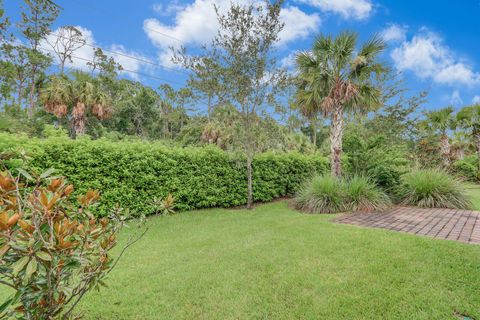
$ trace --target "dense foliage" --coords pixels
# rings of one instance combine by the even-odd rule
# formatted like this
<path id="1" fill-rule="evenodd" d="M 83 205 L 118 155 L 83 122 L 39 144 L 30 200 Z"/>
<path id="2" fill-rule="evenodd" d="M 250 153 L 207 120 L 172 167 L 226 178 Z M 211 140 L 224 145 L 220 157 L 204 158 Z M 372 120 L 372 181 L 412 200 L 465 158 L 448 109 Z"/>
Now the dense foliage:
<path id="1" fill-rule="evenodd" d="M 86 139 L 71 140 L 67 138 L 31 139 L 2 134 L 0 138 L 0 151 L 6 152 L 11 151 L 19 158 L 25 153 L 27 159 L 23 161 L 12 159 L 5 162 L 9 167 L 24 167 L 38 171 L 54 167 L 59 174 L 67 176 L 81 194 L 91 188 L 101 190 L 102 200 L 98 210 L 104 214 L 116 204 L 139 213 L 147 214 L 156 212 L 155 198 L 163 199 L 171 193 L 175 199 L 175 207 L 180 210 L 197 208 L 238 206 L 246 203 L 246 186 L 245 162 L 237 155 L 227 153 L 214 146 L 208 146 L 201 148 L 186 148 L 172 147 L 161 143 L 127 142 L 116 143 L 104 140 L 93 141 Z M 316 173 L 325 173 L 328 169 L 328 160 L 318 155 L 309 156 L 296 153 L 265 153 L 257 156 L 253 163 L 254 188 L 253 192 L 255 201 L 267 201 L 296 192 L 298 188 L 305 179 Z"/>
<path id="2" fill-rule="evenodd" d="M 441 171 L 436 169 L 429 169 L 425 170 L 419 170 L 405 174 L 402 178 L 402 182 L 399 186 L 397 191 L 400 202 L 405 205 L 412 205 L 422 207 L 447 208 L 470 209 L 472 205 L 461 184 L 456 179 Z"/>
<path id="3" fill-rule="evenodd" d="M 308 213 L 335 213 L 347 211 L 370 211 L 385 209 L 391 204 L 389 197 L 378 187 L 367 178 L 359 176 L 354 176 L 350 179 L 338 178 L 327 175 L 320 175 L 314 177 L 304 184 L 294 199 L 294 203 L 297 208 Z"/>
<path id="4" fill-rule="evenodd" d="M 117 236 L 124 223 L 119 211 L 113 212 L 111 216 L 95 219 L 95 203 L 99 197 L 99 192 L 90 190 L 77 198 L 78 205 L 71 204 L 73 185 L 66 183 L 65 179 L 49 177 L 53 170 L 49 170 L 38 176 L 32 176 L 24 170 L 14 177 L 8 172 L 0 172 L 0 284 L 7 286 L 13 291 L 10 297 L 0 305 L 0 318 L 30 319 L 34 320 L 53 319 L 69 319 L 73 316 L 72 311 L 88 290 L 103 284 L 102 279 L 112 270 L 119 258 L 113 260 L 108 253 L 116 244 Z"/>

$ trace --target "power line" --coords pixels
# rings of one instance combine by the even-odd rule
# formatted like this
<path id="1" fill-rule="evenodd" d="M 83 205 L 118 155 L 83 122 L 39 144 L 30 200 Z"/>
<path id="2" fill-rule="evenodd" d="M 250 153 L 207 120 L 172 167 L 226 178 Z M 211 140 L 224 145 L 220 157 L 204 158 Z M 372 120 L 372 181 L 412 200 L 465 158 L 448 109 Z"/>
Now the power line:
<path id="1" fill-rule="evenodd" d="M 127 69 L 123 69 L 120 71 L 125 71 L 131 73 L 137 74 L 142 76 L 147 77 L 158 80 L 178 85 L 183 86 L 184 84 L 178 82 L 155 76 L 136 71 L 131 70 Z M 72 55 L 71 56 L 72 58 L 79 59 L 79 60 L 88 62 L 93 63 L 93 61 L 88 59 Z M 209 105 L 207 104 L 209 103 L 204 100 L 197 100 L 205 105 Z M 55 51 L 48 49 L 44 49 L 51 52 Z M 67 67 L 67 68 L 75 70 L 75 68 L 71 68 Z M 60 63 L 56 63 L 56 64 L 60 66 Z"/>
<path id="2" fill-rule="evenodd" d="M 167 79 L 151 75 L 132 70 L 126 69 L 122 67 L 122 70 L 120 71 L 125 71 L 125 72 L 137 74 L 143 76 L 148 77 L 159 80 L 182 86 L 185 84 L 177 82 L 171 80 L 167 80 Z M 72 55 L 71 56 L 71 57 L 79 60 L 87 62 L 94 63 L 94 61 L 84 58 Z M 55 51 L 53 50 L 44 48 L 44 50 L 49 51 L 55 53 Z M 60 65 L 58 62 L 57 65 Z"/>
<path id="3" fill-rule="evenodd" d="M 104 51 L 112 53 L 117 55 L 122 56 L 158 67 L 164 69 L 170 70 L 174 72 L 190 75 L 189 73 L 184 71 L 180 70 L 170 67 L 159 64 L 152 61 L 137 57 L 124 53 L 116 51 L 110 49 L 106 49 L 99 46 L 94 45 L 85 41 L 77 40 L 73 39 L 70 37 L 60 35 L 52 32 L 48 35 L 52 35 L 58 38 L 69 39 L 72 41 L 79 43 L 82 43 L 87 46 L 94 48 L 99 48 Z"/>

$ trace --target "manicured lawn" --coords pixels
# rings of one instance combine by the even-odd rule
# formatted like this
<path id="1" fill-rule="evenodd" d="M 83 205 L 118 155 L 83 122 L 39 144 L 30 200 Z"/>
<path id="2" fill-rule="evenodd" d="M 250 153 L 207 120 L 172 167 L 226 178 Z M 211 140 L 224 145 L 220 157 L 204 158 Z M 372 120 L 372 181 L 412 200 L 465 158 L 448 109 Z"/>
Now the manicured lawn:
<path id="1" fill-rule="evenodd" d="M 480 210 L 480 185 L 476 184 L 467 184 L 466 187 L 466 189 L 468 193 L 471 197 L 473 204 L 475 210 Z"/>
<path id="2" fill-rule="evenodd" d="M 89 294 L 80 306 L 87 319 L 458 319 L 454 314 L 458 312 L 480 319 L 480 246 L 433 239 L 376 229 L 367 229 L 330 223 L 333 216 L 300 214 L 288 208 L 285 201 L 258 206 L 254 211 L 217 209 L 188 212 L 165 218 L 154 217 L 149 220 L 150 229 L 147 235 L 130 250 L 107 281 L 109 287 Z"/>

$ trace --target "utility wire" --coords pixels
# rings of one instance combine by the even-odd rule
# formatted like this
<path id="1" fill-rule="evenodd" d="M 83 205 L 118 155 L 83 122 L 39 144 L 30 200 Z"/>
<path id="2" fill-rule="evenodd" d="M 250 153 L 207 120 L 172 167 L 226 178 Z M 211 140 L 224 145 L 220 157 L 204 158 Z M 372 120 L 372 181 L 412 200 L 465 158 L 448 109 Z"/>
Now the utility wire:
<path id="1" fill-rule="evenodd" d="M 52 35 L 58 38 L 69 39 L 77 43 L 82 43 L 87 46 L 94 48 L 99 48 L 104 51 L 112 53 L 117 55 L 122 56 L 158 67 L 164 69 L 170 70 L 178 73 L 182 73 L 187 75 L 191 75 L 189 73 L 184 71 L 180 70 L 170 67 L 161 65 L 150 60 L 145 59 L 137 57 L 124 53 L 108 49 L 105 49 L 99 46 L 96 46 L 92 44 L 85 41 L 77 40 L 73 39 L 70 37 L 60 35 L 53 32 L 48 35 Z"/>
<path id="2" fill-rule="evenodd" d="M 184 84 L 178 82 L 155 76 L 127 69 L 123 69 L 120 71 L 125 71 L 125 72 L 137 74 L 142 76 L 147 77 L 158 80 L 177 85 L 183 86 Z M 72 55 L 70 56 L 73 58 L 78 59 L 82 61 L 93 63 L 93 61 L 88 59 Z M 204 100 L 196 100 L 206 105 L 208 105 L 208 102 Z M 46 49 L 44 49 L 51 52 L 55 52 L 54 50 Z M 67 67 L 68 69 L 72 69 L 75 70 L 75 68 L 71 68 Z M 60 67 L 60 63 L 55 63 Z"/>

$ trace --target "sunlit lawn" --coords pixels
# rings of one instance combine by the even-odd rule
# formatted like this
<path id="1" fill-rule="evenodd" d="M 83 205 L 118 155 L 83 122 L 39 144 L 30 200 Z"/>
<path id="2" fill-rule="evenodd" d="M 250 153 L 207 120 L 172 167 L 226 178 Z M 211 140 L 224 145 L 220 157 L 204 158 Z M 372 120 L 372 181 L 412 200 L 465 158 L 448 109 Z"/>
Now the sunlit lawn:
<path id="1" fill-rule="evenodd" d="M 480 319 L 480 246 L 433 239 L 376 229 L 368 229 L 330 223 L 333 216 L 300 214 L 288 208 L 286 202 L 277 202 L 257 207 L 254 211 L 215 209 L 183 213 L 166 218 L 156 217 L 149 219 L 150 229 L 147 235 L 131 249 L 107 281 L 110 287 L 88 295 L 80 307 L 87 319 L 457 319 L 456 311 Z"/>
<path id="2" fill-rule="evenodd" d="M 472 202 L 475 210 L 480 210 L 480 185 L 474 184 L 467 184 L 466 187 L 466 189 L 468 193 L 471 197 Z"/>

